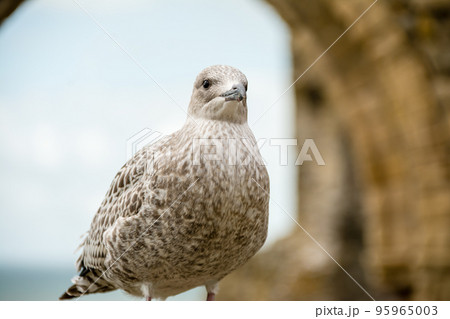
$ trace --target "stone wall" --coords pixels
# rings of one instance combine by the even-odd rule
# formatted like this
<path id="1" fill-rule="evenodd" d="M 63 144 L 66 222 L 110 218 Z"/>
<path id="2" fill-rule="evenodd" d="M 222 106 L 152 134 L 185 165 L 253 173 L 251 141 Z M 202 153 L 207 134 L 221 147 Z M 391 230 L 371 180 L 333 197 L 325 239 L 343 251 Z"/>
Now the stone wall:
<path id="1" fill-rule="evenodd" d="M 25 0 L 3 0 L 1 1 L 0 2 L 0 26 L 4 20 L 5 19 Z"/>
<path id="2" fill-rule="evenodd" d="M 450 1 L 404 1 L 378 1 L 295 85 L 297 109 L 296 124 L 299 141 L 313 137 L 327 163 L 325 167 L 309 163 L 300 167 L 298 191 L 298 222 L 376 299 L 450 299 L 450 185 L 449 181 L 450 121 Z M 219 295 L 220 299 L 266 300 L 371 299 L 305 232 L 299 228 L 260 254 L 246 266 L 223 281 Z M 359 0 L 340 1 L 330 0 L 301 1 L 289 0 L 268 0 L 290 27 L 295 79 L 338 38 L 373 1 Z"/>

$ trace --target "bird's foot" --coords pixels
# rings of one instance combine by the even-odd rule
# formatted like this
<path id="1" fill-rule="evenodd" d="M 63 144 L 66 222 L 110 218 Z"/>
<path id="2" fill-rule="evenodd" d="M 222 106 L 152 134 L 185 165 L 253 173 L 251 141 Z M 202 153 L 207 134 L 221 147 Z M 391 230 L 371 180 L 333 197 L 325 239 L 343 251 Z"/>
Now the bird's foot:
<path id="1" fill-rule="evenodd" d="M 207 295 L 207 297 L 206 301 L 215 301 L 215 293 L 209 292 Z"/>

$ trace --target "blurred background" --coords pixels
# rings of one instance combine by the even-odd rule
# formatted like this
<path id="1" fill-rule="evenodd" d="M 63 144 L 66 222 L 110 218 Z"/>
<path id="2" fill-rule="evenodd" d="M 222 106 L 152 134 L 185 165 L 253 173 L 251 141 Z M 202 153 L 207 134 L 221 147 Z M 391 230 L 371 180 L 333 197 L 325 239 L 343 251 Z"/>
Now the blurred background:
<path id="1" fill-rule="evenodd" d="M 0 173 L 2 177 L 0 199 L 0 300 L 55 300 L 70 283 L 77 254 L 73 253 L 116 172 L 126 160 L 126 141 L 145 127 L 168 135 L 183 124 L 195 74 L 210 64 L 230 64 L 242 70 L 249 78 L 249 122 L 257 138 L 297 138 L 298 145 L 290 147 L 288 166 L 282 164 L 278 147 L 266 144 L 261 149 L 271 177 L 270 235 L 262 251 L 246 265 L 223 280 L 218 300 L 370 300 L 369 296 L 318 246 L 318 242 L 375 300 L 450 300 L 450 115 L 450 2 L 443 0 L 405 0 L 379 1 L 361 0 L 338 1 L 328 0 L 306 1 L 285 0 L 169 1 L 1 0 L 0 5 L 0 123 Z M 293 164 L 304 140 L 312 137 L 326 163 L 325 167 L 309 161 L 298 167 Z M 86 300 L 131 300 L 124 293 L 119 292 L 82 297 Z M 171 96 L 166 95 L 105 32 L 105 30 L 140 63 Z M 203 300 L 207 292 L 198 287 L 171 300 Z M 316 59 L 370 6 L 369 10 L 315 63 Z M 312 239 L 286 215 L 290 214 L 316 241 Z M 282 94 L 304 71 L 308 70 L 288 92 Z"/>

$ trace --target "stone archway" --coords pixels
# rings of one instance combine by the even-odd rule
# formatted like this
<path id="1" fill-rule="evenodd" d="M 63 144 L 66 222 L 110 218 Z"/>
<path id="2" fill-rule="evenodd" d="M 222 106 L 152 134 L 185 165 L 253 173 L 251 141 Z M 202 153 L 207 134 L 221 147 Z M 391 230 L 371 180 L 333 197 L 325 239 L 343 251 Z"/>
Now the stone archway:
<path id="1" fill-rule="evenodd" d="M 392 0 L 378 3 L 295 86 L 297 109 L 297 133 L 300 140 L 312 136 L 323 152 L 327 165 L 319 168 L 313 165 L 303 165 L 300 170 L 298 217 L 303 226 L 376 298 L 450 300 L 450 170 L 449 166 L 450 42 L 450 2 L 443 0 Z M 367 295 L 350 279 L 299 228 L 223 281 L 219 299 L 257 300 L 369 299 Z M 373 2 L 369 0 L 336 1 L 330 0 L 305 1 L 287 0 L 268 0 L 291 28 L 294 75 L 300 74 Z M 0 23 L 20 4 L 22 0 L 5 0 L 0 7 Z"/>

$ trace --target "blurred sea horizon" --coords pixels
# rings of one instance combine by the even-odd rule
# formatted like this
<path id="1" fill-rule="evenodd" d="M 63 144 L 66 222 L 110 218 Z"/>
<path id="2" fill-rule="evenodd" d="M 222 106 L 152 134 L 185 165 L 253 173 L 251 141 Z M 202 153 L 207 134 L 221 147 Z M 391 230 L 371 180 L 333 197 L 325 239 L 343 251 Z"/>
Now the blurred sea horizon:
<path id="1" fill-rule="evenodd" d="M 41 265 L 33 265 L 32 267 L 21 264 L 0 264 L 0 301 L 57 301 L 59 297 L 71 284 L 70 279 L 77 274 L 74 266 L 66 265 L 45 266 Z M 122 291 L 117 291 L 83 296 L 79 301 L 139 301 L 144 299 L 129 295 Z M 179 301 L 188 300 L 198 300 L 203 298 L 202 293 L 206 296 L 206 291 L 203 287 L 199 287 L 176 296 L 166 299 Z"/>

